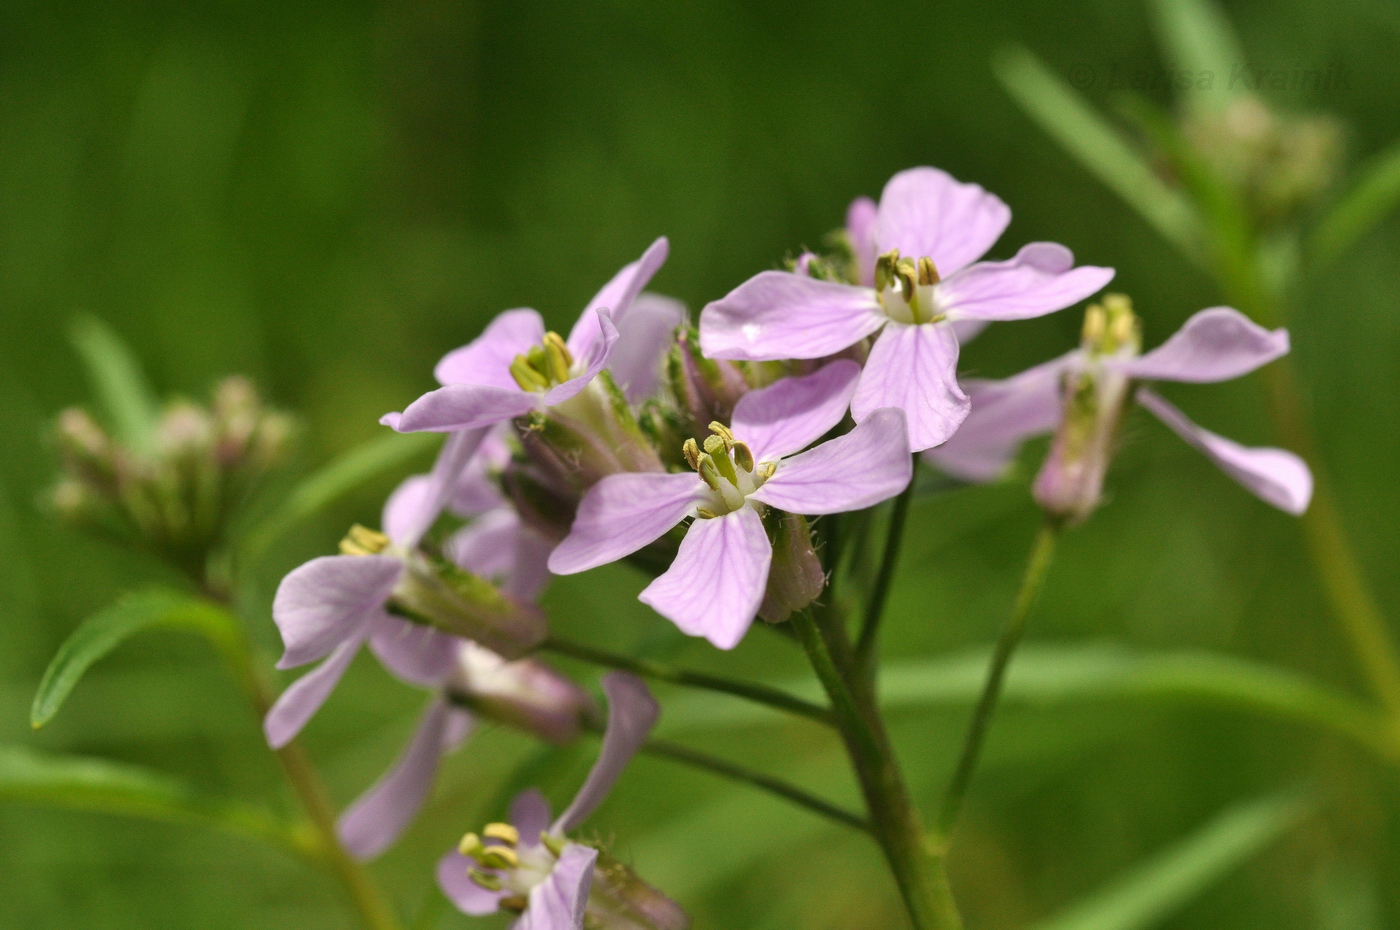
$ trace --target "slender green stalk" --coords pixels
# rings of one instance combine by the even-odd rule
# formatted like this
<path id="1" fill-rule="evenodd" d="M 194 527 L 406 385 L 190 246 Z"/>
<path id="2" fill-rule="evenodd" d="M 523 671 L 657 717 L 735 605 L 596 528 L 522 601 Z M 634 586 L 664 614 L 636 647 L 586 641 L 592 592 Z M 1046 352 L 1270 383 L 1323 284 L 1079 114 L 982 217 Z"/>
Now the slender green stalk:
<path id="1" fill-rule="evenodd" d="M 874 671 L 879 629 L 898 558 L 910 503 L 914 489 L 914 481 L 911 476 L 909 484 L 894 502 L 878 572 L 866 603 L 862 627 L 856 649 L 856 658 L 860 668 L 867 671 Z"/>
<path id="2" fill-rule="evenodd" d="M 1024 632 L 1029 614 L 1048 573 L 1059 532 L 1055 525 L 1047 521 L 1040 530 L 1035 540 L 1023 579 L 1011 613 L 997 640 L 983 688 L 970 722 L 956 769 L 944 797 L 939 816 L 937 836 L 946 838 L 957 819 L 974 775 L 991 721 L 1001 694 L 1007 668 Z"/>
<path id="3" fill-rule="evenodd" d="M 649 660 L 631 656 L 551 636 L 540 649 L 604 667 L 618 669 L 656 680 L 723 693 L 763 704 L 831 726 L 836 726 L 831 710 L 772 687 L 679 668 Z"/>

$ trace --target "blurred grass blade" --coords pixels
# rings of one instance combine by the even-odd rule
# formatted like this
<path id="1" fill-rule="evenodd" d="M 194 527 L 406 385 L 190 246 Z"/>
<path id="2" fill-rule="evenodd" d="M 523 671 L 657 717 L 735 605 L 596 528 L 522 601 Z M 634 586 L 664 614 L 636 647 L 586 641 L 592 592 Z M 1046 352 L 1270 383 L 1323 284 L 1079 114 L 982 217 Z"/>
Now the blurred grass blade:
<path id="1" fill-rule="evenodd" d="M 1172 915 L 1212 884 L 1256 854 L 1297 822 L 1307 811 L 1309 805 L 1295 793 L 1288 792 L 1244 803 L 1226 811 L 1196 833 L 1138 867 L 1120 879 L 1056 917 L 1037 925 L 1035 930 L 1145 930 Z"/>
<path id="2" fill-rule="evenodd" d="M 301 481 L 271 515 L 248 531 L 243 544 L 243 556 L 249 561 L 253 561 L 285 533 L 364 484 L 414 460 L 441 441 L 440 434 L 424 433 L 391 433 L 356 447 Z"/>
<path id="3" fill-rule="evenodd" d="M 1211 0 L 1156 0 L 1153 4 L 1160 42 L 1173 63 L 1178 79 L 1172 82 L 1173 86 L 1184 85 L 1190 106 L 1200 110 L 1224 108 L 1238 94 L 1232 87 L 1235 69 L 1245 67 L 1245 59 L 1237 37 L 1225 13 Z"/>
<path id="4" fill-rule="evenodd" d="M 1006 90 L 1034 121 L 1097 178 L 1135 209 L 1143 218 L 1190 260 L 1202 264 L 1200 221 L 1188 201 L 1158 178 L 1121 135 L 1066 83 L 1023 47 L 1006 48 L 994 58 L 994 71 Z"/>
<path id="5" fill-rule="evenodd" d="M 0 746 L 0 800 L 74 808 L 173 822 L 193 823 L 268 842 L 305 855 L 314 851 L 309 841 L 293 826 L 252 805 L 209 796 L 172 777 L 137 766 L 84 757 L 47 754 L 16 746 Z"/>
<path id="6" fill-rule="evenodd" d="M 1400 199 L 1400 142 L 1371 161 L 1358 180 L 1320 223 L 1311 236 L 1309 250 L 1314 268 L 1319 269 L 1328 265 L 1343 254 L 1392 210 Z"/>
<path id="7" fill-rule="evenodd" d="M 159 402 L 144 376 L 134 355 L 109 326 L 95 316 L 85 315 L 73 320 L 70 333 L 71 339 L 86 368 L 94 389 L 106 412 L 116 438 L 129 448 L 140 450 L 150 450 L 153 431 L 159 415 Z"/>
<path id="8" fill-rule="evenodd" d="M 50 721 L 89 667 L 130 637 L 145 630 L 160 627 L 188 629 L 206 635 L 222 648 L 241 635 L 231 616 L 214 606 L 196 598 L 176 592 L 159 589 L 127 595 L 83 621 L 62 645 L 46 670 L 31 708 L 31 724 L 36 730 Z"/>

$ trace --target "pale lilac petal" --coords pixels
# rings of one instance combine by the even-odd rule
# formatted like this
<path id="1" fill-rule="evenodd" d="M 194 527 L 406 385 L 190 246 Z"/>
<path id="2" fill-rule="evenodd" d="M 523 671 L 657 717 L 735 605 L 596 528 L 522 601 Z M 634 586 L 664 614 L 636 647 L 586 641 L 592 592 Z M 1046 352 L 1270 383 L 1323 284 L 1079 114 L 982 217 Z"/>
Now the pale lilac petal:
<path id="1" fill-rule="evenodd" d="M 1143 380 L 1164 380 L 1191 383 L 1208 383 L 1229 380 L 1246 374 L 1286 354 L 1289 350 L 1289 336 L 1286 329 L 1266 330 L 1232 307 L 1217 307 L 1200 311 L 1187 320 L 1177 332 L 1159 347 L 1123 365 L 1122 370 L 1131 377 Z"/>
<path id="2" fill-rule="evenodd" d="M 400 414 L 386 414 L 380 422 L 400 432 L 451 432 L 488 427 L 530 412 L 540 403 L 540 395 L 522 390 L 516 385 L 508 387 L 467 384 L 452 384 L 424 394 L 412 403 Z"/>
<path id="3" fill-rule="evenodd" d="M 511 930 L 583 930 L 585 913 L 599 851 L 579 844 L 568 843 L 548 877 L 531 890 L 525 911 Z"/>
<path id="4" fill-rule="evenodd" d="M 501 507 L 479 517 L 451 538 L 445 548 L 446 554 L 457 565 L 479 576 L 496 580 L 503 593 L 522 601 L 533 601 L 545 587 L 549 577 L 547 561 L 554 545 L 524 522 L 513 508 Z"/>
<path id="5" fill-rule="evenodd" d="M 1025 245 L 1010 261 L 980 262 L 947 277 L 935 287 L 935 298 L 939 307 L 950 319 L 996 321 L 1034 318 L 1068 307 L 1103 288 L 1113 277 L 1114 269 L 1092 266 L 1073 267 L 1073 254 L 1068 248 L 1054 243 L 1042 242 Z"/>
<path id="6" fill-rule="evenodd" d="M 962 383 L 971 400 L 971 412 L 955 434 L 942 445 L 921 453 L 926 460 L 948 474 L 967 482 L 982 483 L 999 479 L 1026 439 L 1055 430 L 1062 415 L 1060 384 L 1064 371 L 1081 356 L 1077 350 L 1001 381 L 972 379 Z"/>
<path id="7" fill-rule="evenodd" d="M 407 549 L 415 547 L 455 495 L 461 476 L 489 431 L 488 426 L 449 434 L 426 481 L 414 484 L 401 496 L 397 493 L 389 500 L 383 516 L 385 533 L 398 545 Z"/>
<path id="8" fill-rule="evenodd" d="M 912 476 L 912 464 L 903 412 L 895 408 L 881 408 L 873 412 L 851 432 L 779 463 L 775 475 L 749 497 L 788 512 L 809 515 L 829 514 L 864 509 L 896 495 L 907 486 Z"/>
<path id="9" fill-rule="evenodd" d="M 505 505 L 506 501 L 494 477 L 509 464 L 513 453 L 505 437 L 513 428 L 507 423 L 502 423 L 489 430 L 457 481 L 447 508 L 455 515 L 466 518 L 481 514 Z"/>
<path id="10" fill-rule="evenodd" d="M 378 611 L 389 597 L 403 570 L 402 562 L 392 556 L 327 556 L 314 559 L 298 567 L 282 579 L 274 599 L 272 613 L 283 639 L 285 651 L 278 668 L 290 668 L 321 658 L 358 631 L 372 613 Z"/>
<path id="11" fill-rule="evenodd" d="M 575 365 L 581 368 L 581 373 L 548 390 L 543 396 L 543 405 L 548 406 L 557 405 L 579 394 L 606 367 L 613 349 L 619 338 L 619 334 L 607 310 L 586 310 L 576 327 L 574 333 L 584 332 L 593 334 L 586 347 L 578 352 L 571 349 L 575 357 Z"/>
<path id="12" fill-rule="evenodd" d="M 430 703 L 412 740 L 394 767 L 342 814 L 337 823 L 337 833 L 342 843 L 351 854 L 362 860 L 374 858 L 394 843 L 416 816 L 431 789 L 442 754 L 448 749 L 452 718 L 464 713 L 451 707 L 444 698 L 437 697 Z"/>
<path id="13" fill-rule="evenodd" d="M 947 323 L 925 324 L 914 326 L 891 323 L 874 344 L 851 404 L 852 417 L 859 423 L 880 407 L 893 407 L 903 410 L 906 416 L 911 448 L 916 452 L 943 443 L 955 432 L 968 414 L 971 403 L 958 385 L 956 375 L 959 347 L 956 335 Z"/>
<path id="14" fill-rule="evenodd" d="M 453 849 L 440 859 L 436 868 L 436 875 L 439 887 L 443 893 L 461 912 L 471 916 L 486 916 L 498 912 L 500 899 L 508 895 L 507 891 L 492 891 L 481 886 L 470 878 L 468 870 L 476 865 L 474 860 Z"/>
<path id="15" fill-rule="evenodd" d="M 665 262 L 669 253 L 669 241 L 663 236 L 655 240 L 639 259 L 625 266 L 598 292 L 585 309 L 585 316 L 588 311 L 606 311 L 621 330 L 625 328 L 624 324 L 631 312 L 636 299 L 646 285 Z M 585 317 L 581 318 L 568 338 L 569 349 L 577 355 L 585 352 L 598 333 L 593 330 L 580 331 L 579 325 Z"/>
<path id="16" fill-rule="evenodd" d="M 280 749 L 292 740 L 326 701 L 364 642 L 364 633 L 361 632 L 338 645 L 322 663 L 293 683 L 282 693 L 264 718 L 264 733 L 272 749 Z"/>
<path id="17" fill-rule="evenodd" d="M 971 341 L 986 328 L 990 321 L 966 319 L 955 319 L 950 321 L 961 345 Z"/>
<path id="18" fill-rule="evenodd" d="M 546 331 L 539 313 L 531 309 L 517 309 L 500 313 L 476 340 L 447 354 L 436 366 L 434 373 L 440 384 L 473 384 L 508 389 L 518 389 L 508 368 L 516 356 L 541 343 Z"/>
<path id="19" fill-rule="evenodd" d="M 631 759 L 646 741 L 660 714 L 660 707 L 643 681 L 629 673 L 614 671 L 604 675 L 601 681 L 608 703 L 608 720 L 599 754 L 584 783 L 569 806 L 550 827 L 550 833 L 563 836 L 578 827 L 605 798 Z"/>
<path id="20" fill-rule="evenodd" d="M 762 603 L 773 551 L 757 511 L 746 505 L 738 510 L 719 518 L 695 520 L 689 529 L 670 568 L 645 588 L 638 598 L 689 635 L 703 636 L 720 649 L 732 649 L 743 637 Z"/>
<path id="21" fill-rule="evenodd" d="M 369 644 L 372 650 L 381 663 L 397 677 L 409 683 L 426 687 L 434 686 L 445 680 L 454 668 L 459 640 L 441 631 L 388 614 L 382 613 L 372 621 Z"/>
<path id="22" fill-rule="evenodd" d="M 1200 427 L 1188 419 L 1179 409 L 1151 391 L 1140 389 L 1136 394 L 1138 402 L 1192 446 L 1209 458 L 1229 476 L 1267 503 L 1295 516 L 1305 512 L 1310 502 L 1313 488 L 1313 479 L 1309 467 L 1300 457 L 1286 450 L 1266 447 L 1252 448 L 1243 446 Z"/>
<path id="23" fill-rule="evenodd" d="M 578 508 L 570 533 L 554 550 L 549 559 L 549 570 L 556 574 L 572 574 L 615 561 L 640 549 L 664 534 L 682 520 L 707 489 L 697 474 L 626 473 L 605 477 L 585 494 Z"/>
<path id="24" fill-rule="evenodd" d="M 860 375 L 860 366 L 851 360 L 836 360 L 805 376 L 783 378 L 766 387 L 746 393 L 735 405 L 731 425 L 737 438 L 748 445 L 757 461 L 771 460 L 800 451 L 835 427 L 845 415 Z"/>
<path id="25" fill-rule="evenodd" d="M 765 271 L 746 281 L 723 298 L 705 306 L 700 319 L 700 347 L 706 356 L 717 359 L 766 360 L 819 358 L 835 354 L 877 331 L 887 320 L 873 290 L 810 278 L 788 272 Z"/>
<path id="26" fill-rule="evenodd" d="M 857 283 L 867 287 L 873 287 L 875 266 L 878 255 L 875 237 L 878 209 L 874 201 L 867 197 L 860 197 L 853 201 L 847 211 L 845 227 L 856 262 L 858 274 Z"/>
<path id="27" fill-rule="evenodd" d="M 685 305 L 671 298 L 651 293 L 642 293 L 636 297 L 624 320 L 617 322 L 619 337 L 610 357 L 608 367 L 616 383 L 630 402 L 637 403 L 651 395 L 659 385 L 665 356 L 672 343 L 675 330 L 685 321 Z"/>
<path id="28" fill-rule="evenodd" d="M 415 535 L 417 526 L 421 521 L 421 516 L 434 493 L 434 482 L 429 474 L 417 474 L 407 478 L 391 493 L 384 506 L 381 517 L 381 528 L 391 540 L 405 539 Z"/>
<path id="29" fill-rule="evenodd" d="M 893 249 L 910 258 L 928 257 L 932 259 L 939 274 L 945 278 L 979 258 L 996 242 L 1010 221 L 1010 210 L 1001 200 L 978 185 L 958 182 L 942 170 L 923 167 L 899 172 L 887 183 L 880 199 L 875 235 L 877 252 L 882 253 Z"/>
<path id="30" fill-rule="evenodd" d="M 542 793 L 536 789 L 531 788 L 520 793 L 513 799 L 509 816 L 510 823 L 519 831 L 521 844 L 528 846 L 538 845 L 541 835 L 548 829 L 551 819 L 550 805 Z"/>

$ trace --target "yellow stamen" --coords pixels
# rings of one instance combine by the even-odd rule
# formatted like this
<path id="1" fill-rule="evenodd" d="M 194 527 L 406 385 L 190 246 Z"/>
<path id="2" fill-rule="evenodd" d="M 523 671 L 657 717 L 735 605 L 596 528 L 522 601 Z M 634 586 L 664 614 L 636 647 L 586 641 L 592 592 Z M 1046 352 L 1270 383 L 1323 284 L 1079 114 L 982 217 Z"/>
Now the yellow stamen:
<path id="1" fill-rule="evenodd" d="M 458 850 L 461 855 L 474 858 L 478 850 L 484 848 L 481 839 L 475 832 L 469 832 L 463 836 L 458 845 Z"/>
<path id="2" fill-rule="evenodd" d="M 918 259 L 918 280 L 920 285 L 933 285 L 939 283 L 940 279 L 937 270 L 931 258 L 925 256 Z"/>
<path id="3" fill-rule="evenodd" d="M 496 839 L 504 842 L 511 847 L 516 846 L 519 841 L 519 830 L 509 823 L 489 823 L 482 832 L 484 838 Z"/>
<path id="4" fill-rule="evenodd" d="M 485 867 L 496 869 L 513 869 L 519 867 L 519 858 L 515 850 L 507 846 L 498 845 L 484 846 L 474 858 Z"/>
<path id="5" fill-rule="evenodd" d="M 374 555 L 381 553 L 390 545 L 390 539 L 382 533 L 367 528 L 358 524 L 354 524 L 339 545 L 340 552 L 345 555 L 359 556 Z"/>

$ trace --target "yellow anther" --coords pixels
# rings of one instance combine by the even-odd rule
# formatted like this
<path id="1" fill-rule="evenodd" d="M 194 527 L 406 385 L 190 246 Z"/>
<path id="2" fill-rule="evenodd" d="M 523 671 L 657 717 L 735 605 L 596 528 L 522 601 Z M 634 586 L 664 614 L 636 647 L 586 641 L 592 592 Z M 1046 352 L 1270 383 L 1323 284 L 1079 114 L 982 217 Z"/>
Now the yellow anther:
<path id="1" fill-rule="evenodd" d="M 512 847 L 517 845 L 519 841 L 519 830 L 509 823 L 490 823 L 482 830 L 482 835 L 486 838 L 499 840 Z"/>
<path id="2" fill-rule="evenodd" d="M 728 447 L 723 438 L 717 435 L 711 435 L 705 439 L 703 447 L 705 452 L 711 456 L 716 457 L 727 457 Z"/>
<path id="3" fill-rule="evenodd" d="M 933 285 L 938 283 L 940 279 L 934 263 L 931 258 L 925 256 L 918 259 L 918 281 L 920 285 Z"/>
<path id="4" fill-rule="evenodd" d="M 544 370 L 551 383 L 561 383 L 569 379 L 572 362 L 572 357 L 564 341 L 558 334 L 551 331 L 546 334 L 543 341 L 545 366 Z"/>
<path id="5" fill-rule="evenodd" d="M 726 448 L 731 447 L 735 441 L 734 435 L 728 427 L 717 421 L 712 421 L 708 427 L 713 434 L 719 437 L 724 441 Z"/>
<path id="6" fill-rule="evenodd" d="M 500 878 L 475 867 L 468 867 L 468 875 L 471 880 L 481 887 L 491 891 L 500 891 L 503 886 Z"/>
<path id="7" fill-rule="evenodd" d="M 522 895 L 509 895 L 499 899 L 497 903 L 498 907 L 502 910 L 517 914 L 523 914 L 528 905 L 528 898 Z"/>
<path id="8" fill-rule="evenodd" d="M 688 438 L 683 445 L 683 454 L 687 462 L 692 469 L 699 470 L 700 460 L 700 453 L 698 444 L 694 438 Z"/>
<path id="9" fill-rule="evenodd" d="M 469 832 L 463 836 L 458 845 L 458 850 L 461 855 L 475 858 L 477 852 L 483 848 L 482 840 L 475 832 Z"/>
<path id="10" fill-rule="evenodd" d="M 697 508 L 697 516 L 703 519 L 714 519 L 719 515 L 714 512 L 706 508 Z"/>
<path id="11" fill-rule="evenodd" d="M 707 454 L 701 454 L 697 467 L 697 471 L 702 479 L 711 490 L 718 491 L 722 476 L 714 459 Z"/>
<path id="12" fill-rule="evenodd" d="M 759 465 L 756 473 L 765 481 L 773 476 L 777 467 L 777 462 L 765 462 Z"/>
<path id="13" fill-rule="evenodd" d="M 745 444 L 741 442 L 735 442 L 733 448 L 733 458 L 736 465 L 741 469 L 748 472 L 752 472 L 754 467 L 754 458 L 751 449 Z"/>
<path id="14" fill-rule="evenodd" d="M 912 306 L 915 302 L 915 290 L 917 283 L 918 270 L 913 262 L 907 259 L 901 259 L 895 267 L 895 273 L 898 278 L 902 296 L 905 302 Z"/>
<path id="15" fill-rule="evenodd" d="M 1095 348 L 1100 345 L 1107 327 L 1107 316 L 1103 307 L 1098 304 L 1090 304 L 1086 310 L 1081 336 L 1081 344 L 1087 348 Z"/>
<path id="16" fill-rule="evenodd" d="M 879 256 L 876 263 L 875 274 L 875 282 L 877 291 L 883 291 L 894 283 L 896 266 L 899 260 L 899 250 L 892 250 Z"/>
<path id="17" fill-rule="evenodd" d="M 340 552 L 345 555 L 362 556 L 380 554 L 390 545 L 390 539 L 382 533 L 367 528 L 358 524 L 354 524 L 339 545 Z"/>
<path id="18" fill-rule="evenodd" d="M 528 391 L 543 390 L 549 388 L 549 381 L 531 363 L 528 357 L 522 354 L 516 356 L 509 366 L 509 372 L 518 385 L 524 390 Z"/>
<path id="19" fill-rule="evenodd" d="M 499 869 L 513 869 L 519 866 L 519 858 L 515 850 L 507 846 L 499 845 L 484 846 L 474 858 L 484 866 L 488 868 Z"/>

